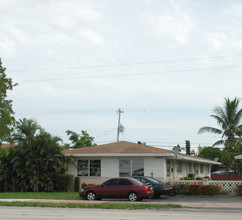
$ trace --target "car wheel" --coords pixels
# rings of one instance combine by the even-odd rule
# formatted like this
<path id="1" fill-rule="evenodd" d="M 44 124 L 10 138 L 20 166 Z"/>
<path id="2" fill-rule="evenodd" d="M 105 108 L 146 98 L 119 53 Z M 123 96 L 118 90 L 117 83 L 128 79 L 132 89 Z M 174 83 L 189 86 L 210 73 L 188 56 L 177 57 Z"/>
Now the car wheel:
<path id="1" fill-rule="evenodd" d="M 91 191 L 87 193 L 86 198 L 91 201 L 96 199 L 96 194 L 93 192 Z"/>
<path id="2" fill-rule="evenodd" d="M 139 199 L 137 194 L 134 192 L 130 192 L 132 193 L 129 193 L 128 197 L 129 201 L 134 202 L 134 201 L 138 201 L 138 199 Z"/>

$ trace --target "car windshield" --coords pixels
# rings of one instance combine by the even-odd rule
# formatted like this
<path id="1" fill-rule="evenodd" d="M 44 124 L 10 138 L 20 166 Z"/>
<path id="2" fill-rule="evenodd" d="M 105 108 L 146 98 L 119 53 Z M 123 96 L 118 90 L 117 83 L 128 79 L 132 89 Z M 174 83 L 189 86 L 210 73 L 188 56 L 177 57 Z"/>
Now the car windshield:
<path id="1" fill-rule="evenodd" d="M 160 181 L 151 177 L 146 177 L 146 178 L 149 182 L 156 183 L 160 183 Z"/>

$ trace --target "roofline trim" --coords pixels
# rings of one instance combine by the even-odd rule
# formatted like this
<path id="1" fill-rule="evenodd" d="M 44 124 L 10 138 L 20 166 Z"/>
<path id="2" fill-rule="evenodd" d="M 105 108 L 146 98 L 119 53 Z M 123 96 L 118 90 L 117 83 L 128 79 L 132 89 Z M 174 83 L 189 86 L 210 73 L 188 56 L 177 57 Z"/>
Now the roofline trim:
<path id="1" fill-rule="evenodd" d="M 104 153 L 106 154 L 99 153 L 101 154 L 95 153 L 97 154 L 92 154 L 88 153 L 90 154 L 65 154 L 65 156 L 83 157 L 97 157 L 97 156 L 101 157 L 105 156 L 106 157 L 112 157 L 125 156 L 130 157 L 135 156 L 139 157 L 146 156 L 173 156 L 173 154 L 171 153 L 165 153 L 159 154 L 149 153 L 151 154 L 147 153 L 143 154 L 139 153 L 114 153 L 110 154 Z"/>
<path id="2" fill-rule="evenodd" d="M 222 163 L 218 162 L 204 159 L 188 157 L 179 155 L 175 156 L 176 155 L 172 153 L 168 153 L 156 154 L 152 153 L 148 154 L 149 153 L 144 154 L 138 153 L 119 153 L 106 154 L 108 153 L 102 154 L 97 154 L 99 153 L 93 154 L 92 154 L 88 153 L 90 154 L 65 154 L 65 156 L 83 157 L 148 157 L 146 156 L 153 157 L 173 157 L 169 159 L 179 159 L 183 160 L 200 162 L 204 163 L 220 165 Z"/>
<path id="3" fill-rule="evenodd" d="M 204 160 L 199 158 L 195 158 L 189 157 L 179 155 L 178 154 L 177 159 L 182 159 L 190 161 L 193 161 L 206 163 L 220 165 L 222 164 L 219 162 L 214 161 L 210 160 Z"/>

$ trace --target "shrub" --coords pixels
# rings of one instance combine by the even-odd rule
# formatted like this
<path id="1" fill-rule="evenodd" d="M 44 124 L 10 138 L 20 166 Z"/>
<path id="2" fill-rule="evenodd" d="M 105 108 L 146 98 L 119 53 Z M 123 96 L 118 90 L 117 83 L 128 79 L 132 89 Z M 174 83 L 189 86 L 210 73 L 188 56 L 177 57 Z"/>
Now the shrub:
<path id="1" fill-rule="evenodd" d="M 75 177 L 75 183 L 74 188 L 75 192 L 79 192 L 80 186 L 80 177 Z"/>
<path id="2" fill-rule="evenodd" d="M 239 184 L 235 190 L 238 195 L 241 196 L 242 196 L 242 184 Z"/>
<path id="3" fill-rule="evenodd" d="M 221 187 L 216 185 L 204 185 L 194 184 L 190 184 L 192 185 L 188 185 L 188 193 L 191 195 L 217 195 L 221 194 Z"/>
<path id="4" fill-rule="evenodd" d="M 81 188 L 85 188 L 85 187 L 94 185 L 96 184 L 89 184 L 91 183 L 87 184 L 85 182 L 81 184 Z"/>
<path id="5" fill-rule="evenodd" d="M 189 172 L 188 177 L 192 179 L 189 180 L 195 180 L 195 174 L 194 173 L 190 173 Z"/>
<path id="6" fill-rule="evenodd" d="M 196 180 L 203 180 L 203 178 L 201 177 L 196 177 Z"/>
<path id="7" fill-rule="evenodd" d="M 204 179 L 206 179 L 210 180 L 210 177 L 209 176 L 205 176 Z"/>
<path id="8" fill-rule="evenodd" d="M 182 178 L 179 179 L 183 180 L 192 180 L 192 178 L 190 177 L 186 177 Z"/>
<path id="9" fill-rule="evenodd" d="M 66 192 L 71 191 L 73 186 L 73 182 L 74 176 L 70 174 L 58 174 L 54 176 L 55 190 L 55 191 L 60 192 Z"/>
<path id="10" fill-rule="evenodd" d="M 205 195 L 217 195 L 221 194 L 221 190 L 220 192 L 221 187 L 217 185 L 201 185 L 198 190 L 199 190 L 200 194 Z"/>
<path id="11" fill-rule="evenodd" d="M 171 187 L 173 187 L 173 193 L 178 195 L 183 194 L 187 194 L 188 190 L 187 188 L 187 184 L 183 184 L 182 183 L 178 184 L 175 184 Z"/>
<path id="12" fill-rule="evenodd" d="M 200 194 L 199 189 L 200 185 L 198 184 L 190 184 L 192 185 L 188 185 L 188 193 L 191 195 L 199 195 Z"/>

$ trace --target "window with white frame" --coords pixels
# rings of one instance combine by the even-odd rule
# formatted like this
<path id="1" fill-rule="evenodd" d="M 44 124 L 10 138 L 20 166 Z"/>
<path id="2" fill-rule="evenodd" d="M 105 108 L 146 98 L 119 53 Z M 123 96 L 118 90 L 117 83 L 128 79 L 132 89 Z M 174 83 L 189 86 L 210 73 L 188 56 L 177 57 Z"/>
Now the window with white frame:
<path id="1" fill-rule="evenodd" d="M 182 161 L 177 161 L 177 173 L 182 173 Z"/>
<path id="2" fill-rule="evenodd" d="M 169 177 L 171 176 L 171 162 L 172 161 L 168 160 L 166 162 L 166 176 Z"/>
<path id="3" fill-rule="evenodd" d="M 144 174 L 144 160 L 142 159 L 138 159 L 136 160 L 119 160 L 119 175 L 120 177 L 131 176 L 143 176 Z"/>
<path id="4" fill-rule="evenodd" d="M 101 176 L 101 160 L 89 160 L 85 159 L 87 160 L 78 160 L 78 164 L 77 175 L 80 176 Z"/>

